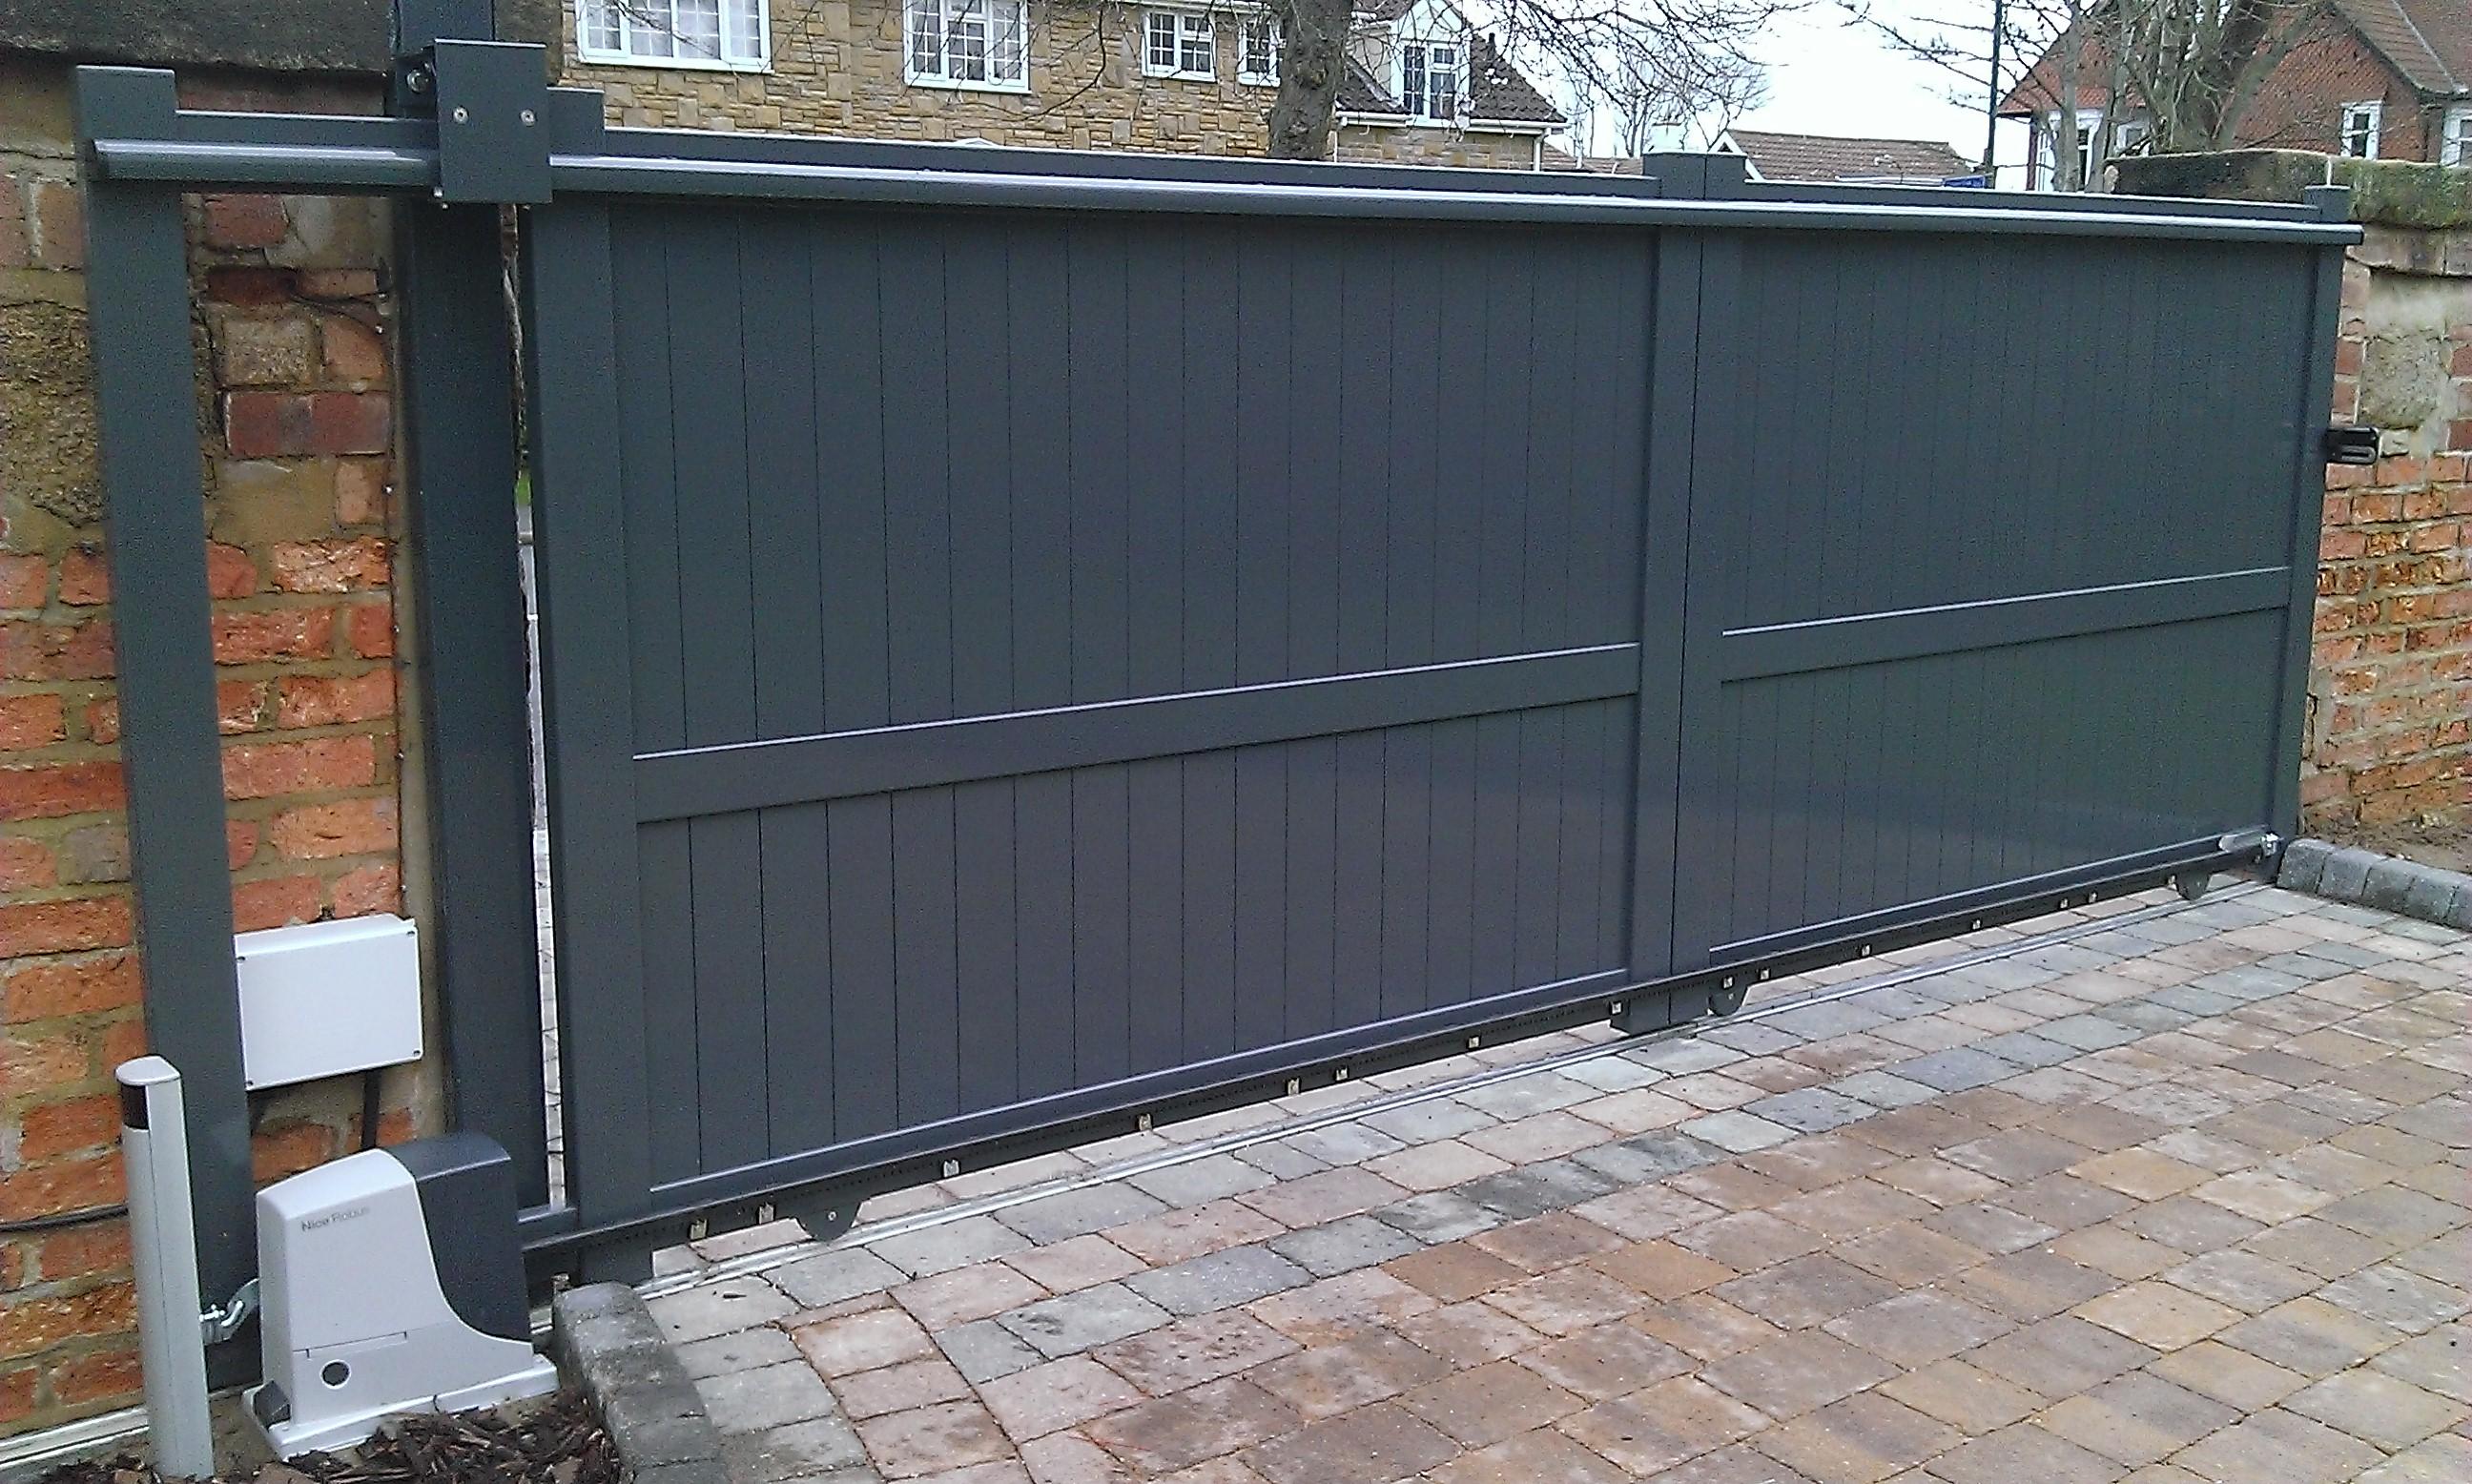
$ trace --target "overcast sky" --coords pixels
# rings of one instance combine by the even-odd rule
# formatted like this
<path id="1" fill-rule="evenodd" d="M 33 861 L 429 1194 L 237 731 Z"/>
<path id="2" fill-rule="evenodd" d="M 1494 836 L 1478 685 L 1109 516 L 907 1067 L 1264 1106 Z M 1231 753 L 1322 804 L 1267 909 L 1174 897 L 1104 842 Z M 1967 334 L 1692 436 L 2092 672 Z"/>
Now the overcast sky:
<path id="1" fill-rule="evenodd" d="M 1870 29 L 1852 23 L 1837 0 L 1816 0 L 1807 11 L 1778 18 L 1761 54 L 1770 66 L 1769 102 L 1738 121 L 1747 127 L 1814 133 L 1924 139 L 1946 142 L 1968 161 L 1980 158 L 1984 135 L 1984 101 L 1976 99 L 1961 105 L 1948 96 L 1959 81 L 1942 68 L 1896 51 Z M 1973 10 L 1989 11 L 1985 0 L 1873 0 L 1882 14 L 1964 15 Z M 2023 162 L 2024 130 L 2005 125 L 2000 155 L 2004 166 Z"/>

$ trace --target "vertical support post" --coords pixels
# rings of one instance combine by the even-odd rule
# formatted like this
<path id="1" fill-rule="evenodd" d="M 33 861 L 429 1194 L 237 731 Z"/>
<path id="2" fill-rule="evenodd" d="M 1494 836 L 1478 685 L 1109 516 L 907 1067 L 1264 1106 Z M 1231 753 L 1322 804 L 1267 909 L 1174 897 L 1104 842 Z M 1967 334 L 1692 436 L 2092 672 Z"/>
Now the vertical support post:
<path id="1" fill-rule="evenodd" d="M 205 523 L 184 223 L 176 188 L 102 180 L 85 171 L 89 316 L 97 386 L 108 566 L 117 607 L 114 626 L 137 944 L 143 959 L 147 1040 L 186 1080 L 185 1134 L 197 1231 L 197 1267 L 208 1303 L 224 1303 L 255 1272 L 249 1109 L 244 1079 L 205 548 Z M 76 97 L 82 139 L 122 134 L 170 138 L 178 107 L 173 74 L 164 70 L 80 68 Z M 227 1375 L 250 1363 L 248 1354 L 219 1345 L 215 1369 Z"/>
<path id="2" fill-rule="evenodd" d="M 153 1461 L 160 1473 L 177 1477 L 208 1477 L 215 1467 L 185 1131 L 181 1124 L 181 1075 L 161 1056 L 147 1056 L 124 1063 L 116 1069 L 146 1408 Z"/>
<path id="3" fill-rule="evenodd" d="M 413 586 L 430 835 L 430 891 L 455 1124 L 489 1136 L 511 1156 L 520 1206 L 541 1206 L 550 1199 L 533 858 L 528 646 L 517 536 L 513 347 L 506 304 L 499 208 L 487 203 L 450 204 L 404 199 L 395 204 L 404 478 L 414 564 Z M 435 82 L 416 85 L 416 58 L 438 39 L 489 39 L 494 28 L 488 0 L 399 0 L 396 15 L 397 70 L 389 107 L 399 115 L 434 112 Z"/>
<path id="4" fill-rule="evenodd" d="M 2299 773 L 2305 748 L 2305 720 L 2325 487 L 2325 455 L 2322 431 L 2331 419 L 2333 365 L 2340 325 L 2343 248 L 2317 249 L 2309 295 L 2308 328 L 2293 428 L 2295 464 L 2288 554 L 2290 588 L 2273 761 L 2274 775 L 2266 824 L 2287 841 L 2299 835 Z M 2318 186 L 2305 189 L 2303 199 L 2330 222 L 2348 219 L 2350 190 L 2341 186 Z"/>

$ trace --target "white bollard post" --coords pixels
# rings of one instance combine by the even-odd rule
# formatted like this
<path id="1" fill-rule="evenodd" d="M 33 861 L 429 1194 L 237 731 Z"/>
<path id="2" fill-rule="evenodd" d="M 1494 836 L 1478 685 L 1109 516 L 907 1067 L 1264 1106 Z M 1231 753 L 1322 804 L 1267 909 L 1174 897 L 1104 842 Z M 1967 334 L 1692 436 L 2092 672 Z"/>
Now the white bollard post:
<path id="1" fill-rule="evenodd" d="M 150 1055 L 123 1063 L 116 1070 L 122 1107 L 122 1130 L 147 1417 L 154 1466 L 164 1476 L 209 1477 L 214 1471 L 203 1328 L 180 1075 L 167 1059 Z"/>

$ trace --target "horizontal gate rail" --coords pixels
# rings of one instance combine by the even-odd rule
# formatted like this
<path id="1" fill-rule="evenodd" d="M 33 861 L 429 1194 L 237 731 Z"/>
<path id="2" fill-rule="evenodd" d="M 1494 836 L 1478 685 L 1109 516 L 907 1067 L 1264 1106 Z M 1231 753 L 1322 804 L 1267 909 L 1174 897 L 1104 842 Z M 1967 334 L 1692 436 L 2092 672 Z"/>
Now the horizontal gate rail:
<path id="1" fill-rule="evenodd" d="M 1718 644 L 1720 678 L 1730 680 L 1791 674 L 2283 609 L 2289 600 L 2290 568 L 2274 566 L 2235 571 L 1723 631 Z"/>
<path id="2" fill-rule="evenodd" d="M 638 820 L 651 822 L 943 785 L 980 779 L 1243 747 L 1597 700 L 1636 692 L 1638 645 L 1624 642 L 1558 653 L 1470 660 L 1184 694 L 652 754 L 636 759 Z"/>

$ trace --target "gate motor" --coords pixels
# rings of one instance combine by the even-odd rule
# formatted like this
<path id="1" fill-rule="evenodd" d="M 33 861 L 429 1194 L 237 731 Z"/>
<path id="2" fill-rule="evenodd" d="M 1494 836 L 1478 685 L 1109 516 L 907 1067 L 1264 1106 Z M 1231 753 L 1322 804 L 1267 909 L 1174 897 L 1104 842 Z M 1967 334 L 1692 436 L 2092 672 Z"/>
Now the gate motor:
<path id="1" fill-rule="evenodd" d="M 247 1393 L 248 1407 L 281 1457 L 358 1445 L 390 1414 L 485 1407 L 550 1392 L 559 1384 L 555 1368 L 531 1346 L 511 1163 L 504 1150 L 481 1135 L 460 1133 L 351 1155 L 270 1186 L 256 1196 L 264 1382 Z"/>

